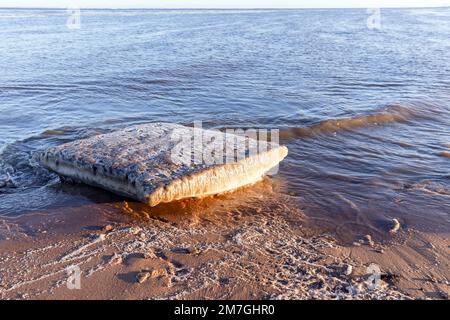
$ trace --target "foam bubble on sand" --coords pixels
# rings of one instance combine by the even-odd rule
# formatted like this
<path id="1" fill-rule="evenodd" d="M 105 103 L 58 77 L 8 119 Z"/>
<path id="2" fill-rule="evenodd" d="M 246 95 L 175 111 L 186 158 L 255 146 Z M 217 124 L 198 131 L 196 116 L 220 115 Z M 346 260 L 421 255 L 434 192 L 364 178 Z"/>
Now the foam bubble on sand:
<path id="1" fill-rule="evenodd" d="M 237 135 L 181 126 L 176 124 L 152 123 L 153 124 L 138 125 L 114 132 L 76 141 L 51 148 L 40 155 L 40 163 L 45 167 L 62 175 L 136 199 L 152 206 L 186 198 L 207 196 L 227 192 L 258 181 L 287 155 L 287 148 L 274 143 L 265 143 L 266 148 L 255 153 L 251 148 L 257 144 L 256 140 Z M 218 151 L 214 154 L 223 154 L 223 157 L 209 162 L 205 160 L 205 150 Z M 186 155 L 191 159 L 191 155 L 202 154 L 202 160 L 198 162 L 182 162 Z M 183 144 L 186 137 L 193 137 L 194 142 L 187 153 Z M 228 162 L 224 160 L 228 154 L 238 155 L 245 153 L 245 157 Z M 195 136 L 208 137 L 199 143 L 195 141 Z"/>

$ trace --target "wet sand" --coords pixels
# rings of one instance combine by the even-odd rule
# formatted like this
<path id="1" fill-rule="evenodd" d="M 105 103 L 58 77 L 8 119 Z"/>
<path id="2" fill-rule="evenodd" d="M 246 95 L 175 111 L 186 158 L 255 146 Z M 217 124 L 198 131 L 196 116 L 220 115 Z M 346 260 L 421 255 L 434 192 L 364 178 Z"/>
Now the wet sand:
<path id="1" fill-rule="evenodd" d="M 376 241 L 362 237 L 352 244 L 342 244 L 331 235 L 309 228 L 307 218 L 291 199 L 274 191 L 271 183 L 266 180 L 253 187 L 240 190 L 232 194 L 200 200 L 190 200 L 152 208 L 135 202 L 119 201 L 57 209 L 52 215 L 45 214 L 45 221 L 36 215 L 34 220 L 27 217 L 25 225 L 20 219 L 3 221 L 0 228 L 0 298 L 5 299 L 404 299 L 419 298 L 448 299 L 450 272 L 449 235 L 425 233 L 401 227 L 395 234 L 386 230 L 386 240 Z M 77 265 L 81 269 L 80 289 L 69 289 L 67 267 Z M 370 290 L 368 280 L 373 275 L 368 268 L 373 263 L 379 266 L 381 273 L 377 287 Z"/>

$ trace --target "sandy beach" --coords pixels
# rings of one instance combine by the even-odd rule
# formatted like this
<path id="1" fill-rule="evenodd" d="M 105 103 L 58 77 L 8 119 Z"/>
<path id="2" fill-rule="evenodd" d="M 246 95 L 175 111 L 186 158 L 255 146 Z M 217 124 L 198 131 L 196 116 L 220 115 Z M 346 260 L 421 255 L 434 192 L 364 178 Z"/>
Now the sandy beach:
<path id="1" fill-rule="evenodd" d="M 38 218 L 25 228 L 4 220 L 1 228 L 0 257 L 0 298 L 6 299 L 329 299 L 448 299 L 450 271 L 449 237 L 445 234 L 432 234 L 401 228 L 392 236 L 387 229 L 386 241 L 376 242 L 362 235 L 361 240 L 349 245 L 342 245 L 332 236 L 306 227 L 307 219 L 288 197 L 282 197 L 272 190 L 272 184 L 267 180 L 251 188 L 242 189 L 232 194 L 200 200 L 191 200 L 153 208 L 134 202 L 121 201 L 61 210 L 45 220 L 46 229 L 42 229 Z M 79 266 L 81 273 L 79 290 L 70 286 L 72 266 Z M 373 263 L 380 268 L 379 281 L 375 277 Z M 102 211 L 111 211 L 110 219 L 98 214 Z"/>

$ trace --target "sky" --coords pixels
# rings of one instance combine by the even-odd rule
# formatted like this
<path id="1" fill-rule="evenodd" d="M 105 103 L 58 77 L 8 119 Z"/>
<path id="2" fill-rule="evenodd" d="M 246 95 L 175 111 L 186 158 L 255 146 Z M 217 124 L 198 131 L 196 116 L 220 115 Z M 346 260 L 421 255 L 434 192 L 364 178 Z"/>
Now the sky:
<path id="1" fill-rule="evenodd" d="M 0 0 L 0 7 L 62 8 L 72 7 L 89 8 L 373 8 L 396 7 L 425 7 L 450 6 L 450 0 Z"/>

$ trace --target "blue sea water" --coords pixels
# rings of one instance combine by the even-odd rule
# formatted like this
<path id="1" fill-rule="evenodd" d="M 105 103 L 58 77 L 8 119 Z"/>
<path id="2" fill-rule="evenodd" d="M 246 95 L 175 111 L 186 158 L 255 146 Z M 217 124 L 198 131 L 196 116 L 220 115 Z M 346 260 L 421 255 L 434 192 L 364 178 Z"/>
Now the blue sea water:
<path id="1" fill-rule="evenodd" d="M 283 186 L 276 192 L 290 194 L 311 218 L 341 234 L 357 226 L 381 231 L 389 218 L 398 217 L 403 225 L 434 232 L 450 232 L 450 8 L 429 9 L 381 9 L 380 29 L 370 29 L 366 23 L 371 13 L 361 9 L 347 10 L 81 10 L 80 29 L 67 28 L 68 12 L 61 10 L 0 9 L 0 216 L 11 218 L 36 212 L 43 214 L 48 208 L 67 205 L 74 201 L 92 202 L 90 198 L 72 194 L 69 188 L 54 188 L 61 182 L 33 162 L 33 154 L 49 146 L 138 123 L 163 121 L 187 124 L 201 120 L 206 128 L 277 128 L 290 153 L 274 180 Z"/>

